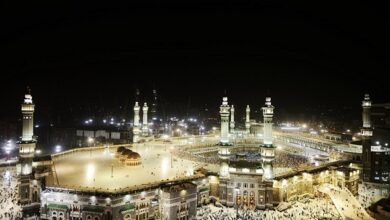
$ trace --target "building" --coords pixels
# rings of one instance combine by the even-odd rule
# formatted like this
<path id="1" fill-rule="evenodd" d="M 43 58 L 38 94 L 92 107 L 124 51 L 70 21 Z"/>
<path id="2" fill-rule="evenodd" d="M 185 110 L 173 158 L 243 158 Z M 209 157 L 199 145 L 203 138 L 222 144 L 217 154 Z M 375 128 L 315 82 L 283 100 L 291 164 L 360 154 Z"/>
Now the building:
<path id="1" fill-rule="evenodd" d="M 76 148 L 42 157 L 34 157 L 36 139 L 33 132 L 33 120 L 34 106 L 30 92 L 22 103 L 23 129 L 20 147 L 19 177 L 20 181 L 19 195 L 25 210 L 33 208 L 39 211 L 40 219 L 103 220 L 121 219 L 125 220 L 170 219 L 190 220 L 196 218 L 196 207 L 217 199 L 226 206 L 253 209 L 264 209 L 271 208 L 283 201 L 290 201 L 301 195 L 314 193 L 317 186 L 323 183 L 329 183 L 347 188 L 354 194 L 357 192 L 357 183 L 360 172 L 347 165 L 350 161 L 340 161 L 323 166 L 308 168 L 281 175 L 274 175 L 273 163 L 275 156 L 275 147 L 273 143 L 273 115 L 274 107 L 271 103 L 271 98 L 267 97 L 265 105 L 262 109 L 264 118 L 262 140 L 256 139 L 249 135 L 244 135 L 246 139 L 234 145 L 229 140 L 229 121 L 230 107 L 225 96 L 220 108 L 221 122 L 221 138 L 214 137 L 206 142 L 201 136 L 196 144 L 196 137 L 193 137 L 193 143 L 179 147 L 207 152 L 212 151 L 221 160 L 214 163 L 220 171 L 208 170 L 196 160 L 178 160 L 174 157 L 175 145 L 162 147 L 162 143 L 149 145 L 136 143 L 113 146 L 91 146 L 87 148 Z M 139 107 L 136 101 L 135 108 L 136 135 L 141 138 L 139 118 Z M 375 165 L 370 165 L 370 170 L 376 170 Z M 194 151 L 187 150 L 189 155 Z M 371 155 L 374 161 L 377 156 Z M 244 154 L 250 149 L 250 154 Z M 174 166 L 179 162 L 181 166 Z M 98 134 L 105 135 L 104 131 Z M 173 139 L 179 141 L 184 139 Z"/>
<path id="2" fill-rule="evenodd" d="M 372 126 L 370 109 L 372 105 L 371 100 L 368 94 L 366 94 L 362 103 L 363 111 L 363 126 L 361 131 L 362 141 L 362 154 L 363 176 L 363 181 L 367 182 L 384 183 L 390 183 L 390 163 L 388 159 L 390 156 L 390 147 L 381 145 L 377 146 L 373 146 L 372 139 L 373 133 L 375 130 Z M 377 145 L 380 143 L 376 143 Z"/>
<path id="3" fill-rule="evenodd" d="M 350 161 L 340 161 L 308 169 L 303 169 L 285 174 L 276 176 L 273 185 L 273 194 L 275 203 L 293 201 L 304 195 L 309 195 L 313 196 L 318 186 L 325 183 L 329 183 L 343 188 L 347 188 L 353 195 L 357 195 L 358 191 L 358 186 L 360 171 L 349 166 Z"/>
<path id="4" fill-rule="evenodd" d="M 160 207 L 161 219 L 167 220 L 174 219 L 181 220 L 196 219 L 197 195 L 197 187 L 195 184 L 188 182 L 173 185 L 163 186 L 160 191 Z"/>
<path id="5" fill-rule="evenodd" d="M 224 97 L 223 102 L 220 108 L 221 118 L 221 138 L 219 150 L 219 156 L 221 160 L 219 179 L 219 197 L 222 204 L 229 206 L 233 206 L 253 209 L 257 208 L 262 209 L 273 207 L 273 193 L 272 189 L 273 185 L 273 171 L 272 162 L 274 158 L 274 147 L 272 143 L 272 119 L 274 107 L 271 104 L 271 100 L 268 96 L 266 99 L 266 105 L 263 109 L 264 113 L 263 146 L 258 147 L 258 151 L 261 152 L 261 157 L 250 160 L 238 152 L 235 155 L 231 154 L 230 145 L 224 144 L 225 136 L 223 132 L 226 128 L 228 122 L 227 120 L 229 112 L 229 108 L 226 97 Z"/>

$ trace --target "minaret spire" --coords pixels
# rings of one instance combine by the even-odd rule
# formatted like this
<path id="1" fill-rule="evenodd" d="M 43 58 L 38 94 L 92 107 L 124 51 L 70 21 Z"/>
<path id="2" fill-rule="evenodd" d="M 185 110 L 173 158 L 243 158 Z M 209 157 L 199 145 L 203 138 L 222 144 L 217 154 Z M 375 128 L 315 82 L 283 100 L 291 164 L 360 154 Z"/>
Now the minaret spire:
<path id="1" fill-rule="evenodd" d="M 246 110 L 246 119 L 245 123 L 246 133 L 249 134 L 250 132 L 250 107 L 251 106 L 247 105 Z"/>
<path id="2" fill-rule="evenodd" d="M 143 112 L 143 116 L 142 131 L 142 135 L 144 136 L 148 136 L 149 131 L 148 124 L 148 107 L 146 102 L 145 102 L 143 107 L 142 108 Z"/>
<path id="3" fill-rule="evenodd" d="M 134 110 L 134 114 L 133 131 L 133 143 L 137 143 L 139 141 L 140 127 L 140 114 L 139 116 L 140 106 L 139 107 L 138 102 L 135 102 Z"/>
<path id="4" fill-rule="evenodd" d="M 19 176 L 19 183 L 20 201 L 23 203 L 28 204 L 32 202 L 37 202 L 37 198 L 33 197 L 34 192 L 39 194 L 39 187 L 33 187 L 33 182 L 34 178 L 32 170 L 33 170 L 32 165 L 36 147 L 36 139 L 34 136 L 34 115 L 35 107 L 31 93 L 30 87 L 27 87 L 23 102 L 21 105 L 22 117 L 22 134 L 21 138 L 18 143 L 19 145 L 19 155 L 20 159 L 17 165 L 17 172 Z"/>
<path id="5" fill-rule="evenodd" d="M 274 151 L 275 149 L 273 145 L 272 128 L 272 122 L 274 107 L 271 103 L 271 97 L 266 97 L 265 104 L 266 105 L 262 108 L 263 112 L 264 121 L 263 134 L 263 143 L 264 143 L 262 147 L 261 154 L 263 162 L 263 167 L 264 173 L 263 178 L 267 180 L 272 180 L 273 178 L 273 170 L 272 163 L 275 157 L 274 155 Z"/>
<path id="6" fill-rule="evenodd" d="M 231 105 L 230 114 L 231 114 L 230 119 L 231 119 L 230 122 L 230 133 L 234 133 L 235 126 L 234 111 L 235 113 L 234 105 Z"/>

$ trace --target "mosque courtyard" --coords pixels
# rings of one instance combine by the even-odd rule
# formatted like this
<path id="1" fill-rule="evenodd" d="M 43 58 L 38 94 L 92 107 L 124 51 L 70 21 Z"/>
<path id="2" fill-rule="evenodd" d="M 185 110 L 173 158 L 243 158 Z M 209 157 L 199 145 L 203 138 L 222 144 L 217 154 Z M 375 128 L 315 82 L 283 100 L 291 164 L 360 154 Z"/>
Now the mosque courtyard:
<path id="1" fill-rule="evenodd" d="M 159 144 L 155 143 L 139 144 L 128 148 L 140 154 L 142 159 L 142 164 L 137 166 L 127 166 L 115 158 L 116 147 L 72 153 L 66 154 L 53 161 L 56 175 L 53 175 L 53 185 L 57 185 L 62 187 L 77 188 L 92 188 L 113 191 L 129 187 L 133 187 L 166 181 L 171 181 L 175 179 L 188 177 L 194 174 L 194 170 L 203 164 L 200 163 L 182 159 L 179 161 L 171 156 L 170 152 L 176 146 L 173 144 Z"/>

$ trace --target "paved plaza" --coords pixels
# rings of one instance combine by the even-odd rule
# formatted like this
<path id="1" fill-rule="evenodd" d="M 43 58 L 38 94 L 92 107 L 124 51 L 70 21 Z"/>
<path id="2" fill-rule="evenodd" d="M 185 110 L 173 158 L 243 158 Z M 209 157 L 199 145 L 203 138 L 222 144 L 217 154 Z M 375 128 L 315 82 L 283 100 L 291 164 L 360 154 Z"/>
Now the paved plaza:
<path id="1" fill-rule="evenodd" d="M 116 148 L 86 151 L 78 152 L 74 154 L 70 153 L 54 161 L 55 171 L 59 186 L 99 188 L 113 190 L 127 187 L 138 186 L 143 184 L 147 184 L 189 176 L 193 175 L 195 169 L 202 164 L 192 161 L 173 157 L 171 158 L 170 150 L 176 145 L 172 144 L 164 144 L 153 142 L 149 142 L 144 144 L 137 144 L 130 149 L 140 154 L 142 159 L 142 164 L 138 166 L 127 166 L 120 162 L 115 156 Z"/>

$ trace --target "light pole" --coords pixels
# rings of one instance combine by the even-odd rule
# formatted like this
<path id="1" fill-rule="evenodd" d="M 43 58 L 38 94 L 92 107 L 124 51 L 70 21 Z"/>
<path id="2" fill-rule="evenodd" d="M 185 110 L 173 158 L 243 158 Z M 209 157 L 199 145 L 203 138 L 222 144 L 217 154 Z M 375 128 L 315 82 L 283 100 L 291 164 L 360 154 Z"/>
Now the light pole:
<path id="1" fill-rule="evenodd" d="M 91 143 L 95 142 L 93 141 L 95 140 L 91 137 L 88 137 L 88 142 L 90 149 L 90 158 L 92 155 L 92 147 Z"/>
<path id="2" fill-rule="evenodd" d="M 171 159 L 171 168 L 173 168 L 173 159 L 172 152 L 174 148 L 174 146 L 170 146 L 172 147 L 169 149 L 171 149 L 170 153 Z"/>
<path id="3" fill-rule="evenodd" d="M 113 164 L 111 164 L 111 178 L 113 178 Z"/>

